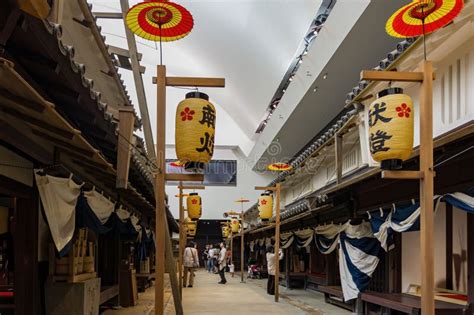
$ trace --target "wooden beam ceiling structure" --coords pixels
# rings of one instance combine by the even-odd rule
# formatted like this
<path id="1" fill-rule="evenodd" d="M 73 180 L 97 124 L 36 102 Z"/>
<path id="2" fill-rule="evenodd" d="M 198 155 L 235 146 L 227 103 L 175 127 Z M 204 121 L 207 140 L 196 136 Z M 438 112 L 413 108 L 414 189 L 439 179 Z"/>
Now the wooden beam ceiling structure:
<path id="1" fill-rule="evenodd" d="M 111 187 L 115 186 L 116 171 L 113 165 L 107 161 L 100 151 L 90 145 L 88 141 L 65 119 L 56 111 L 55 105 L 47 101 L 16 72 L 14 63 L 0 57 L 0 86 L 10 92 L 6 96 L 0 93 L 0 110 L 7 113 L 8 121 L 2 119 L 0 133 L 5 141 L 17 145 L 26 152 L 32 151 L 32 157 L 39 156 L 38 160 L 48 165 L 52 160 L 51 150 L 41 148 L 47 146 L 59 148 L 63 157 L 61 163 L 71 161 L 72 169 L 76 164 L 76 170 L 79 166 L 83 173 L 89 174 L 88 179 L 99 186 L 103 186 L 97 180 L 99 176 L 103 181 L 111 180 Z M 127 191 L 125 200 L 128 205 L 134 204 L 133 208 L 138 208 L 149 214 L 153 212 L 153 207 L 135 188 L 130 186 Z M 110 196 L 115 196 L 114 191 L 104 187 Z M 24 104 L 34 104 L 34 106 L 24 106 Z M 22 148 L 22 143 L 29 147 Z M 38 148 L 38 143 L 43 143 Z M 31 141 L 36 138 L 35 142 Z"/>

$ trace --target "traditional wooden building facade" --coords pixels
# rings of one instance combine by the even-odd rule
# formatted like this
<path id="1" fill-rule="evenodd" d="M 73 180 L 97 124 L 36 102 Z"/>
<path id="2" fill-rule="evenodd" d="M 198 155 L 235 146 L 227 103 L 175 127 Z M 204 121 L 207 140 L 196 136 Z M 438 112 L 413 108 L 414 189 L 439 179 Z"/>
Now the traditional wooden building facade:
<path id="1" fill-rule="evenodd" d="M 339 249 L 326 256 L 318 250 L 317 241 L 304 242 L 306 231 L 316 239 L 319 231 L 326 227 L 347 224 L 358 226 L 380 213 L 393 213 L 417 204 L 419 193 L 419 181 L 405 181 L 381 178 L 380 166 L 371 159 L 368 138 L 368 106 L 375 98 L 376 93 L 388 86 L 384 83 L 360 81 L 348 95 L 344 108 L 336 118 L 290 161 L 293 170 L 282 173 L 269 187 L 278 182 L 282 183 L 282 236 L 280 241 L 287 254 L 281 268 L 283 284 L 287 286 L 298 285 L 318 290 L 325 294 L 328 302 L 369 314 L 378 314 L 387 309 L 411 313 L 419 311 L 420 259 L 419 231 L 394 233 L 392 249 L 379 256 L 377 265 L 364 292 L 355 300 L 344 302 L 341 281 L 340 266 L 344 260 Z M 436 71 L 433 100 L 434 128 L 435 194 L 439 196 L 456 193 L 472 196 L 474 185 L 474 173 L 470 164 L 474 153 L 474 92 L 472 88 L 474 81 L 474 6 L 467 2 L 465 9 L 453 23 L 426 38 L 427 59 L 433 60 Z M 474 307 L 474 283 L 471 276 L 474 271 L 474 214 L 449 202 L 439 202 L 436 207 L 434 244 L 436 265 L 434 277 L 437 290 L 436 309 L 447 314 L 463 314 Z M 375 69 L 379 70 L 414 71 L 424 58 L 422 39 L 402 41 Z M 256 204 L 247 211 L 245 216 L 251 227 L 247 233 L 248 251 L 260 264 L 265 264 L 262 254 L 266 240 L 274 241 L 274 225 L 260 223 Z M 419 126 L 415 126 L 415 147 L 411 158 L 402 164 L 404 170 L 418 169 Z M 392 83 L 414 99 L 416 118 L 418 114 L 418 87 L 416 83 Z M 290 237 L 295 237 L 293 243 L 287 244 Z"/>
<path id="2" fill-rule="evenodd" d="M 2 253 L 0 272 L 4 275 L 1 286 L 0 309 L 2 313 L 29 314 L 42 314 L 45 310 L 45 285 L 48 275 L 48 247 L 52 240 L 34 177 L 34 169 L 41 169 L 45 174 L 56 177 L 71 177 L 77 184 L 84 183 L 82 191 L 95 190 L 115 202 L 117 212 L 123 210 L 127 217 L 120 217 L 123 221 L 143 229 L 143 234 L 154 228 L 155 201 L 152 180 L 153 161 L 149 159 L 142 140 L 133 134 L 141 125 L 119 74 L 114 55 L 110 53 L 86 1 L 74 1 L 57 1 L 62 5 L 51 8 L 48 1 L 35 1 L 36 9 L 51 12 L 45 20 L 37 11 L 26 11 L 14 1 L 5 1 L 0 4 L 0 209 L 5 215 L 1 220 L 8 222 L 6 228 L 1 231 L 0 242 Z M 96 267 L 102 280 L 101 303 L 116 297 L 119 293 L 121 257 L 124 253 L 122 238 L 97 237 L 95 245 L 98 249 Z M 117 188 L 118 151 L 129 152 L 129 172 L 125 187 Z M 129 126 L 129 130 L 121 129 L 122 113 L 136 123 Z M 178 231 L 177 225 L 168 210 L 169 230 Z"/>

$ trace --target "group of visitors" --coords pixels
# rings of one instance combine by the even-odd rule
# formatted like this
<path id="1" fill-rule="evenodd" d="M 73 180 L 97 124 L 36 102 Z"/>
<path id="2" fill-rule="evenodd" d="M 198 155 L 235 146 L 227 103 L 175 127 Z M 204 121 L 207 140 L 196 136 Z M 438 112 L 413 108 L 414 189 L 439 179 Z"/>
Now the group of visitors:
<path id="1" fill-rule="evenodd" d="M 231 255 L 230 251 L 227 251 L 225 244 L 221 242 L 218 246 L 206 245 L 205 249 L 202 254 L 204 265 L 208 273 L 218 273 L 221 280 L 217 283 L 222 284 L 227 284 L 225 272 L 228 265 L 232 267 L 228 270 L 233 274 L 233 265 L 231 261 Z M 199 267 L 199 258 L 197 246 L 194 242 L 190 242 L 185 249 L 183 257 L 184 272 L 183 277 L 183 286 L 186 287 L 189 273 L 189 282 L 187 287 L 193 287 L 195 274 L 195 269 Z M 276 256 L 273 246 L 268 246 L 266 255 L 268 276 L 267 289 L 267 293 L 271 295 L 275 295 L 275 274 Z M 283 253 L 280 248 L 278 255 L 280 261 L 283 257 Z"/>
<path id="2" fill-rule="evenodd" d="M 223 284 L 227 283 L 225 276 L 225 271 L 229 261 L 229 253 L 226 248 L 224 243 L 220 243 L 219 246 L 206 245 L 206 248 L 203 252 L 202 256 L 206 270 L 210 273 L 219 273 L 221 280 L 218 284 Z M 199 267 L 199 258 L 197 248 L 197 244 L 190 242 L 187 245 L 183 254 L 183 265 L 184 269 L 183 278 L 183 284 L 184 288 L 188 282 L 187 287 L 193 287 L 195 274 L 195 269 Z M 189 275 L 189 284 L 188 281 L 188 273 Z"/>

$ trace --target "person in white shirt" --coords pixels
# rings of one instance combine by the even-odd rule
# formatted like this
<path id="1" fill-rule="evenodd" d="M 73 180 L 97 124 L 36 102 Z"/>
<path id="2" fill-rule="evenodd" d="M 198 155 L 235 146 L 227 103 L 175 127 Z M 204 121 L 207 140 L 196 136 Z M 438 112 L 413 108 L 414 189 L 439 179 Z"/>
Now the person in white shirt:
<path id="1" fill-rule="evenodd" d="M 224 243 L 220 243 L 220 247 L 221 249 L 219 253 L 218 261 L 219 267 L 219 273 L 221 280 L 219 283 L 220 284 L 226 284 L 225 272 L 226 262 L 227 261 L 226 256 L 226 248 Z"/>
<path id="2" fill-rule="evenodd" d="M 267 249 L 266 257 L 267 261 L 268 279 L 267 286 L 267 292 L 270 296 L 275 294 L 275 283 L 276 259 L 273 246 L 269 246 Z M 283 253 L 281 249 L 279 249 L 279 259 L 280 261 L 283 257 Z"/>
<path id="3" fill-rule="evenodd" d="M 207 269 L 208 273 L 211 273 L 213 271 L 214 263 L 215 253 L 215 249 L 211 247 L 213 246 L 211 245 L 209 245 L 208 256 L 208 260 Z"/>
<path id="4" fill-rule="evenodd" d="M 194 243 L 190 242 L 185 249 L 183 257 L 184 274 L 183 275 L 183 287 L 186 287 L 186 285 L 188 277 L 188 273 L 190 274 L 189 279 L 188 287 L 193 287 L 195 274 L 194 273 L 194 268 L 198 267 L 199 265 L 198 253 Z"/>

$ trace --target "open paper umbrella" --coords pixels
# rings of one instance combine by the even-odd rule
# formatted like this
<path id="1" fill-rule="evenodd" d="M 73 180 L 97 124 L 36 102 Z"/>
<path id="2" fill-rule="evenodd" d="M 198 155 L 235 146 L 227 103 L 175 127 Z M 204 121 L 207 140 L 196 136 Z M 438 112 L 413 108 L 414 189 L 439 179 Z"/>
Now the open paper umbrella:
<path id="1" fill-rule="evenodd" d="M 281 162 L 277 163 L 273 163 L 267 166 L 268 170 L 273 171 L 278 171 L 282 172 L 283 171 L 287 171 L 292 169 L 292 166 L 286 163 L 282 163 Z"/>
<path id="2" fill-rule="evenodd" d="M 386 24 L 386 30 L 389 35 L 401 38 L 414 37 L 431 33 L 451 22 L 461 11 L 464 5 L 463 0 L 414 0 L 409 4 L 401 8 L 390 17 Z"/>
<path id="3" fill-rule="evenodd" d="M 169 164 L 173 167 L 184 167 L 185 165 L 185 163 L 180 161 L 174 161 Z"/>
<path id="4" fill-rule="evenodd" d="M 126 16 L 126 22 L 131 31 L 137 35 L 147 40 L 165 42 L 178 40 L 184 37 L 190 33 L 194 24 L 193 18 L 189 11 L 180 5 L 175 3 L 164 0 L 149 0 L 138 4 L 130 8 Z"/>

